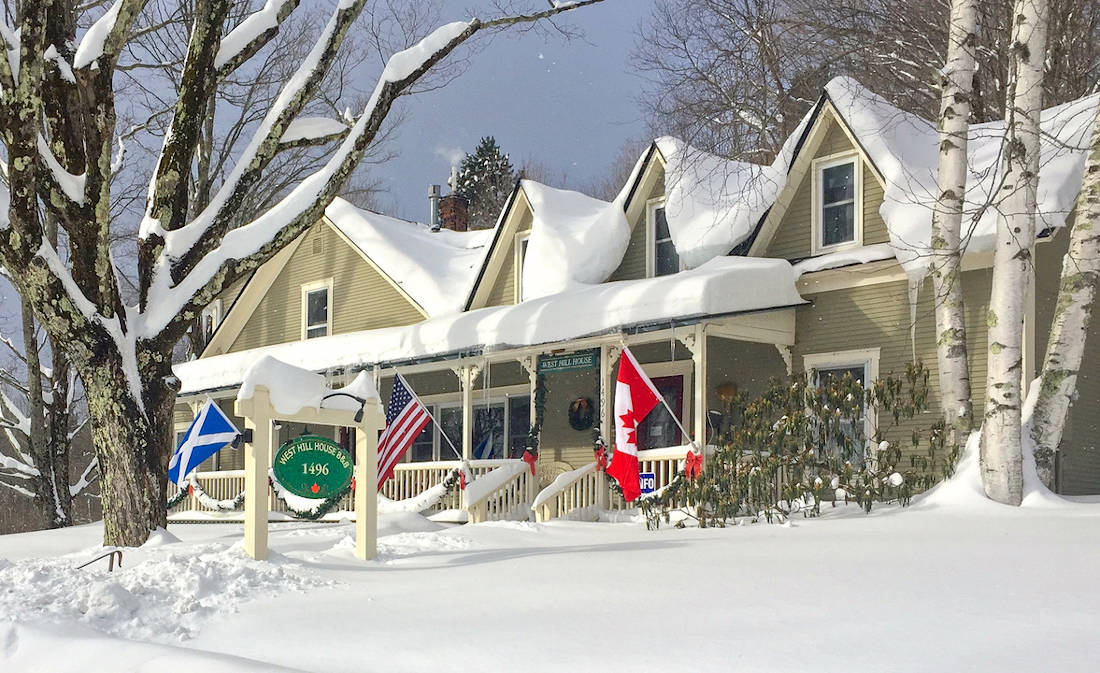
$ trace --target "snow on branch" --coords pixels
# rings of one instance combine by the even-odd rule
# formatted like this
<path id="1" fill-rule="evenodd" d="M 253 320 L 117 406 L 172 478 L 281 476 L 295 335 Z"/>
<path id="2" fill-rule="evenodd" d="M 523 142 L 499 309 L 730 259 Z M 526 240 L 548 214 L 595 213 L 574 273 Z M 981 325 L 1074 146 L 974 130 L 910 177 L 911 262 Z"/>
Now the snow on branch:
<path id="1" fill-rule="evenodd" d="M 253 56 L 276 35 L 282 22 L 299 6 L 301 0 L 267 0 L 264 7 L 247 17 L 223 37 L 214 62 L 215 68 L 222 77 L 234 70 Z"/>
<path id="2" fill-rule="evenodd" d="M 115 0 L 114 4 L 90 27 L 81 40 L 74 55 L 73 68 L 82 69 L 88 67 L 103 54 L 108 37 L 114 29 L 122 6 L 126 0 Z"/>
<path id="3" fill-rule="evenodd" d="M 322 144 L 343 138 L 349 131 L 350 127 L 341 121 L 324 117 L 304 117 L 293 120 L 280 139 L 280 146 L 284 148 Z"/>
<path id="4" fill-rule="evenodd" d="M 98 458 L 94 457 L 85 468 L 76 484 L 70 485 L 69 491 L 72 498 L 76 498 L 92 483 L 98 478 Z M 96 473 L 92 474 L 94 470 Z"/>
<path id="5" fill-rule="evenodd" d="M 45 138 L 39 133 L 38 138 L 38 151 L 40 156 L 49 170 L 49 174 L 53 182 L 69 200 L 78 205 L 83 205 L 85 201 L 85 188 L 86 174 L 75 175 L 69 172 L 61 166 Z"/>

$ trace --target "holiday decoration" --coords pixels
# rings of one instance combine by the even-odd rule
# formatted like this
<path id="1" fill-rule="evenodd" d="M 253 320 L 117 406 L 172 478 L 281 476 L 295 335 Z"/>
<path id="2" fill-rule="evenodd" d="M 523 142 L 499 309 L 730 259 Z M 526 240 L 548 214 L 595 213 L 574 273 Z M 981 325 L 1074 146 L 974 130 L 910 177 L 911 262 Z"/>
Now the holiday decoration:
<path id="1" fill-rule="evenodd" d="M 594 456 L 598 471 L 605 472 L 609 463 L 606 450 L 603 446 L 599 446 L 594 451 Z"/>
<path id="2" fill-rule="evenodd" d="M 570 425 L 573 429 L 578 431 L 590 429 L 593 425 L 594 421 L 594 404 L 591 398 L 584 397 L 576 399 L 570 404 L 568 414 L 568 420 Z"/>
<path id="3" fill-rule="evenodd" d="M 687 478 L 693 480 L 700 476 L 702 472 L 704 454 L 698 453 L 690 449 L 685 456 L 684 472 Z"/>
<path id="4" fill-rule="evenodd" d="M 535 475 L 537 458 L 537 454 L 532 452 L 529 450 L 525 450 L 522 459 L 524 462 L 528 463 L 532 477 Z"/>

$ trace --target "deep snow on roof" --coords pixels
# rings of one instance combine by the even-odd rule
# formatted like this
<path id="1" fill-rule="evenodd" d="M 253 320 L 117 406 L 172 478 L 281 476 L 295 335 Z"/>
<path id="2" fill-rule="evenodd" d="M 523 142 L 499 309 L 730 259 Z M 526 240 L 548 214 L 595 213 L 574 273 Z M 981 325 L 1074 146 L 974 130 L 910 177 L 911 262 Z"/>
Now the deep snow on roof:
<path id="1" fill-rule="evenodd" d="M 922 277 L 929 262 L 933 207 L 936 200 L 939 138 L 934 123 L 898 109 L 851 78 L 839 77 L 827 84 L 826 94 L 886 182 L 884 202 L 880 210 L 889 231 L 891 242 L 900 261 L 910 273 Z M 1038 230 L 1063 226 L 1079 194 L 1090 134 L 1100 93 L 1042 111 L 1041 120 L 1040 180 L 1038 190 Z M 997 201 L 993 199 L 1006 122 L 1000 121 L 971 125 L 968 138 L 969 179 L 967 183 L 964 230 L 970 234 L 967 250 L 972 252 L 991 249 L 996 239 Z"/>
<path id="2" fill-rule="evenodd" d="M 433 233 L 428 225 L 398 219 L 361 209 L 338 197 L 326 208 L 326 215 L 335 227 L 366 255 L 432 317 L 460 312 L 472 287 L 492 237 L 493 229 L 458 233 L 445 229 Z"/>
<path id="3" fill-rule="evenodd" d="M 613 333 L 626 327 L 784 307 L 805 303 L 796 290 L 797 274 L 786 260 L 720 256 L 695 269 L 668 276 L 583 286 L 545 297 L 528 300 L 516 305 L 494 307 L 430 319 L 413 325 L 350 333 L 275 345 L 205 358 L 175 365 L 174 370 L 182 385 L 180 395 L 240 385 L 249 367 L 268 355 L 296 367 L 318 372 L 334 368 L 359 367 L 467 352 L 500 350 L 553 343 L 591 335 Z"/>

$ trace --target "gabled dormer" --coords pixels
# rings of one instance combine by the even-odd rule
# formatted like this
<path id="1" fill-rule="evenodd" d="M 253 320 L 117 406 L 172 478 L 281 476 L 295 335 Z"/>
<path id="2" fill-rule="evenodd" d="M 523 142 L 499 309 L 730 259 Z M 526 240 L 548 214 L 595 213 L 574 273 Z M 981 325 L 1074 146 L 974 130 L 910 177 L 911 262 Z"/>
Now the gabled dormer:
<path id="1" fill-rule="evenodd" d="M 885 181 L 831 101 L 826 97 L 814 114 L 774 205 L 762 221 L 759 232 L 750 250 L 751 255 L 799 260 L 876 244 L 889 243 L 889 235 L 879 211 L 883 201 Z"/>

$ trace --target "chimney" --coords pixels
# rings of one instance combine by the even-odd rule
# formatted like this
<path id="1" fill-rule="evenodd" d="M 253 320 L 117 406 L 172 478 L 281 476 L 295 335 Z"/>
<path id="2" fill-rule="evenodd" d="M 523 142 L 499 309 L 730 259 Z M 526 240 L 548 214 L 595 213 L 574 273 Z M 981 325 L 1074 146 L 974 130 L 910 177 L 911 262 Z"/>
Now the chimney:
<path id="1" fill-rule="evenodd" d="M 430 204 L 430 216 L 429 223 L 433 232 L 441 230 L 441 219 L 440 215 L 441 211 L 441 190 L 440 185 L 429 185 L 428 196 Z"/>
<path id="2" fill-rule="evenodd" d="M 440 217 L 442 226 L 453 231 L 460 232 L 464 232 L 469 230 L 469 224 L 468 205 L 466 199 L 453 192 L 440 200 Z"/>

